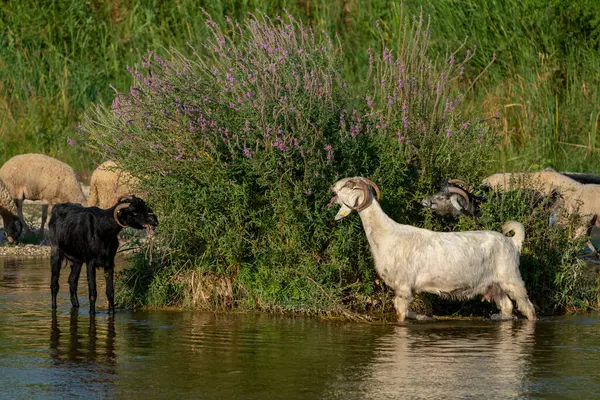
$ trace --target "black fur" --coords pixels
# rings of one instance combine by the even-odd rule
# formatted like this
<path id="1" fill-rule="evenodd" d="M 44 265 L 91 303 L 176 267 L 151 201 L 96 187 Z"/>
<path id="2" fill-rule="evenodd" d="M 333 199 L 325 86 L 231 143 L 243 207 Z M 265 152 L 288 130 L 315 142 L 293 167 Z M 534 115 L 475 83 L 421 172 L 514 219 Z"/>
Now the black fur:
<path id="1" fill-rule="evenodd" d="M 71 272 L 69 278 L 70 294 L 72 306 L 78 308 L 79 304 L 77 296 L 77 285 L 82 266 L 86 263 L 90 308 L 90 314 L 95 313 L 95 302 L 97 298 L 96 285 L 96 268 L 103 268 L 106 281 L 106 293 L 109 305 L 109 312 L 114 312 L 114 259 L 119 245 L 118 236 L 122 228 L 114 218 L 115 207 L 125 203 L 129 203 L 129 207 L 119 210 L 118 219 L 121 224 L 137 229 L 142 229 L 147 225 L 154 227 L 159 223 L 151 208 L 147 206 L 143 200 L 136 197 L 126 197 L 119 200 L 117 204 L 111 208 L 105 210 L 95 207 L 84 207 L 78 204 L 70 203 L 57 204 L 53 208 L 49 226 L 51 246 L 51 263 L 52 277 L 51 282 L 52 308 L 57 309 L 56 299 L 59 288 L 59 279 L 60 271 L 63 261 L 67 259 L 71 264 Z"/>
<path id="2" fill-rule="evenodd" d="M 570 178 L 580 183 L 585 184 L 600 184 L 600 176 L 593 174 L 587 173 L 565 172 L 563 172 L 559 173 Z"/>
<path id="3" fill-rule="evenodd" d="M 17 217 L 11 213 L 1 207 L 0 208 L 0 216 L 2 217 L 4 225 L 4 233 L 6 237 L 9 241 L 14 243 L 18 242 L 22 231 L 23 226 Z"/>

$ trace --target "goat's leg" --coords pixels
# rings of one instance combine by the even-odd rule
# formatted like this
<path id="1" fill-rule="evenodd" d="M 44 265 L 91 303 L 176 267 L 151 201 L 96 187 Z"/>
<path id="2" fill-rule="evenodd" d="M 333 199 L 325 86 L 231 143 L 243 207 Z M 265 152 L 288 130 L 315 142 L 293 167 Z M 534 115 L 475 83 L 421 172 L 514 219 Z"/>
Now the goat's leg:
<path id="1" fill-rule="evenodd" d="M 45 223 L 47 219 L 48 211 L 48 204 L 43 204 L 42 207 L 41 223 L 40 232 L 40 244 L 44 243 L 44 233 Z"/>
<path id="2" fill-rule="evenodd" d="M 527 319 L 532 320 L 536 320 L 535 310 L 532 304 L 528 298 L 526 290 L 523 282 L 519 279 L 520 280 L 514 283 L 505 284 L 501 284 L 501 287 L 507 295 L 511 298 L 516 301 L 519 310 Z"/>
<path id="3" fill-rule="evenodd" d="M 105 268 L 104 272 L 106 284 L 106 294 L 108 301 L 108 309 L 109 313 L 115 313 L 114 296 L 114 268 Z"/>
<path id="4" fill-rule="evenodd" d="M 71 272 L 69 276 L 70 297 L 71 301 L 72 307 L 79 308 L 79 303 L 77 293 L 77 288 L 81 270 L 82 268 L 82 263 L 71 263 Z"/>
<path id="5" fill-rule="evenodd" d="M 52 299 L 52 308 L 54 311 L 57 307 L 57 294 L 59 290 L 59 281 L 60 271 L 63 259 L 63 254 L 58 248 L 53 246 L 51 250 L 51 286 L 50 284 Z"/>
<path id="6" fill-rule="evenodd" d="M 89 304 L 90 310 L 90 315 L 95 314 L 95 303 L 97 298 L 96 281 L 96 262 L 93 261 L 86 263 L 86 269 L 88 285 Z"/>
<path id="7" fill-rule="evenodd" d="M 513 306 L 512 302 L 508 296 L 504 293 L 494 294 L 493 299 L 497 306 L 500 311 L 501 312 L 497 314 L 493 314 L 491 318 L 495 320 L 513 320 L 514 318 L 513 313 L 512 315 L 513 310 Z"/>
<path id="8" fill-rule="evenodd" d="M 405 318 L 407 317 L 409 312 L 408 309 L 410 303 L 412 299 L 412 294 L 409 292 L 400 291 L 396 291 L 396 295 L 394 300 L 394 304 L 397 316 L 397 321 L 400 323 L 404 322 Z"/>

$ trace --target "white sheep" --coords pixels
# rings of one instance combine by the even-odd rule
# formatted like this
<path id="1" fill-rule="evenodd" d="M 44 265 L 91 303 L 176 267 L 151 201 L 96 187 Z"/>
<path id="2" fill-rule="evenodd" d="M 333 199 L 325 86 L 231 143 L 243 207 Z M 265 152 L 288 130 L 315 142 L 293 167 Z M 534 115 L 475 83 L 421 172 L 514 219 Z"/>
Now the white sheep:
<path id="1" fill-rule="evenodd" d="M 90 194 L 88 202 L 88 207 L 96 206 L 103 209 L 107 209 L 113 206 L 117 203 L 118 199 L 124 196 L 135 195 L 139 195 L 134 189 L 138 184 L 138 180 L 126 171 L 122 169 L 113 161 L 106 161 L 96 168 L 91 177 L 90 186 Z"/>
<path id="2" fill-rule="evenodd" d="M 512 173 L 501 173 L 495 174 L 484 179 L 483 184 L 495 190 L 505 190 L 510 188 L 521 187 L 538 190 L 545 195 L 550 195 L 556 190 L 562 192 L 579 188 L 582 184 L 571 178 L 552 170 L 545 170 L 538 172 Z"/>
<path id="3" fill-rule="evenodd" d="M 414 294 L 426 292 L 464 300 L 479 295 L 493 299 L 502 313 L 493 317 L 512 318 L 513 305 L 511 299 L 516 300 L 519 310 L 529 319 L 535 319 L 535 311 L 528 297 L 519 271 L 520 253 L 525 234 L 523 225 L 512 220 L 503 226 L 503 233 L 514 232 L 513 238 L 493 231 L 447 232 L 436 232 L 407 225 L 398 224 L 386 215 L 373 195 L 369 186 L 375 188 L 379 199 L 379 189 L 373 182 L 361 177 L 341 179 L 331 187 L 337 198 L 336 202 L 342 206 L 334 219 L 338 220 L 348 215 L 354 210 L 358 211 L 372 251 L 376 271 L 386 284 L 395 290 L 394 304 L 399 322 L 407 318 L 423 318 L 408 309 Z"/>
<path id="4" fill-rule="evenodd" d="M 58 203 L 69 202 L 85 205 L 86 199 L 79 182 L 73 169 L 68 165 L 51 157 L 40 154 L 23 154 L 12 157 L 0 168 L 0 179 L 4 181 L 11 197 L 16 201 L 18 217 L 23 227 L 27 229 L 23 216 L 22 208 L 24 199 L 45 201 L 42 207 L 41 226 L 40 233 L 42 242 L 44 237 L 44 228 L 49 208 Z"/>
<path id="5" fill-rule="evenodd" d="M 600 226 L 600 185 L 596 184 L 582 184 L 564 175 L 553 170 L 545 170 L 540 172 L 524 173 L 510 173 L 496 174 L 489 177 L 484 180 L 482 184 L 487 185 L 496 190 L 502 190 L 510 188 L 526 188 L 538 190 L 544 194 L 549 195 L 556 190 L 560 193 L 562 205 L 566 213 L 561 218 L 561 223 L 564 224 L 569 215 L 576 214 L 581 216 L 582 220 L 575 232 L 575 238 L 580 237 L 587 234 L 592 225 Z M 593 247 L 588 242 L 588 246 Z"/>
<path id="6" fill-rule="evenodd" d="M 0 216 L 3 220 L 3 224 L 6 237 L 9 243 L 12 243 L 17 241 L 20 235 L 22 229 L 22 225 L 17 216 L 17 210 L 15 203 L 6 186 L 2 180 L 0 180 Z"/>

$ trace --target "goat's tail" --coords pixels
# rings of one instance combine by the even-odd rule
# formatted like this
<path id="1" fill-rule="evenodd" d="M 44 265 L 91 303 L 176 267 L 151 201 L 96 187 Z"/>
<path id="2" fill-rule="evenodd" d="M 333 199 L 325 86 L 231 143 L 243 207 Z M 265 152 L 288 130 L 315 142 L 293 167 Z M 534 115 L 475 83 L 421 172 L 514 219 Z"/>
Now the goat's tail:
<path id="1" fill-rule="evenodd" d="M 515 246 L 520 252 L 522 248 L 522 244 L 525 238 L 525 231 L 524 226 L 520 223 L 516 221 L 509 221 L 502 226 L 502 233 L 505 235 L 511 231 L 514 231 L 514 236 L 510 237 L 511 238 Z"/>

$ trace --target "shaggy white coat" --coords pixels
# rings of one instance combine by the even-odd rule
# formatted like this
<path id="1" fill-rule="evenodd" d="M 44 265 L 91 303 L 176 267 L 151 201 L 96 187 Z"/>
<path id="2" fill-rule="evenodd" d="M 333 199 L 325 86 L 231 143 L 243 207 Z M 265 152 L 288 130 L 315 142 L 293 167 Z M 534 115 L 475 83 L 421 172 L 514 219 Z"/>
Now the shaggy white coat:
<path id="1" fill-rule="evenodd" d="M 79 182 L 73 169 L 65 163 L 48 156 L 40 154 L 23 154 L 10 158 L 0 169 L 0 178 L 5 184 L 11 196 L 16 202 L 18 215 L 23 227 L 27 227 L 23 218 L 22 207 L 24 199 L 35 200 L 41 200 L 47 203 L 42 206 L 42 220 L 40 234 L 43 241 L 44 227 L 48 212 L 48 208 L 57 203 L 70 202 L 85 205 L 86 199 Z"/>
<path id="2" fill-rule="evenodd" d="M 369 189 L 366 193 L 371 197 L 370 204 L 359 212 L 375 263 L 375 269 L 384 282 L 396 291 L 395 304 L 398 320 L 420 317 L 407 309 L 414 294 L 425 292 L 462 299 L 466 299 L 479 295 L 494 299 L 504 317 L 511 317 L 513 308 L 511 298 L 516 301 L 520 311 L 529 319 L 535 319 L 535 311 L 528 298 L 519 270 L 520 253 L 524 234 L 524 227 L 518 222 L 509 222 L 503 228 L 503 232 L 514 231 L 515 235 L 511 238 L 494 231 L 448 232 L 436 232 L 407 225 L 398 224 L 385 214 Z M 345 184 L 352 179 L 357 187 L 361 178 L 345 178 L 335 183 L 332 189 L 337 194 L 337 203 L 342 206 L 335 219 L 343 218 L 351 213 L 353 205 L 361 204 L 365 192 L 358 187 L 352 188 Z"/>
<path id="3" fill-rule="evenodd" d="M 132 195 L 142 196 L 133 189 L 138 184 L 138 180 L 126 171 L 120 169 L 114 161 L 106 161 L 97 167 L 91 176 L 90 185 L 90 195 L 88 201 L 88 207 L 96 206 L 103 209 L 107 209 L 117 204 L 118 199 L 124 196 Z"/>

